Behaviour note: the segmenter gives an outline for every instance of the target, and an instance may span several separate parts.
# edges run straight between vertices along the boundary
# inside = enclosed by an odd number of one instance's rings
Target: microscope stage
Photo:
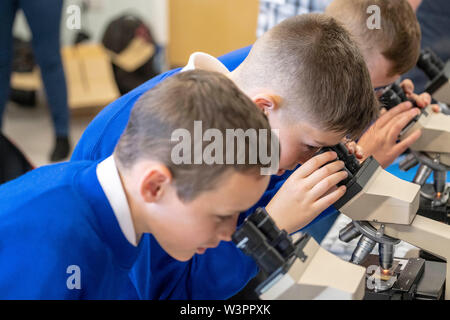
[[[443,294],[445,281],[446,264],[442,262],[428,261],[421,258],[394,258],[393,266],[390,271],[390,275],[385,275],[381,272],[376,270],[380,270],[378,255],[374,255],[370,254],[362,265],[366,267],[368,271],[366,276],[367,280],[366,285],[366,291],[364,299],[369,300],[411,300],[415,299],[428,300],[438,300],[443,298]],[[374,273],[373,272],[374,266],[378,266]]]

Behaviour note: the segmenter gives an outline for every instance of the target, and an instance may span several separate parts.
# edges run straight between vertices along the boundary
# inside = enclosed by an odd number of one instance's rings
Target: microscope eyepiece
[[[360,164],[355,155],[349,153],[347,149],[344,144],[340,143],[336,145],[331,147],[324,147],[316,154],[321,154],[330,151],[336,152],[338,159],[344,162],[345,164],[344,170],[346,171],[348,175],[347,178],[341,181],[337,184],[338,186],[347,185],[353,178],[360,168]]]
[[[247,218],[242,225],[232,236],[232,241],[246,254],[252,257],[263,270],[269,274],[273,272],[284,265],[287,260],[292,256],[295,251],[295,247],[292,240],[285,230],[280,230],[272,219],[263,208],[259,208]]]
[[[427,76],[431,80],[438,76],[441,71],[444,67],[445,65],[441,59],[431,50],[431,49],[427,48],[423,50],[422,50],[419,57],[417,64],[417,67],[421,69]]]
[[[232,235],[232,240],[236,245],[240,249],[247,255],[251,256],[257,263],[261,269],[270,274],[282,266],[285,262],[283,257],[270,245],[262,232],[252,223],[245,223]]]
[[[415,101],[407,98],[405,93],[401,87],[395,83],[393,83],[387,88],[379,98],[379,99],[383,106],[384,107],[388,110],[389,110],[394,107],[401,103],[406,101],[410,101],[413,105],[414,107],[418,107]]]
[[[379,99],[383,107],[387,110],[389,110],[401,103],[404,101],[400,98],[400,97],[395,91],[388,87],[380,97]]]

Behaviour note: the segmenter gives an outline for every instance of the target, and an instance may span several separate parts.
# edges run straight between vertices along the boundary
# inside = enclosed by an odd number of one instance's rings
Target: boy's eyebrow
[[[317,144],[315,145],[321,146],[325,146],[328,144],[318,141],[315,140],[313,141]]]

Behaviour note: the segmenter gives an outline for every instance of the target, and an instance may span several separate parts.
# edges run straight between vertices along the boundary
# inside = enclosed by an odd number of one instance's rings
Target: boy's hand
[[[412,108],[412,102],[403,102],[397,106],[383,113],[379,119],[366,131],[357,144],[364,150],[365,157],[372,155],[380,164],[384,169],[388,166],[411,145],[418,140],[421,134],[421,130],[418,130],[404,140],[397,143],[398,138],[401,131],[412,119],[420,113],[419,108]]]
[[[397,143],[398,137],[401,131],[419,112],[417,108],[411,109],[412,105],[410,102],[404,102],[388,111],[383,108],[380,117],[359,140],[358,144],[364,151],[364,159],[371,155],[378,161],[384,169],[388,166],[417,140],[418,140],[421,134],[419,130],[404,140]],[[427,93],[423,93],[419,95],[414,93],[414,83],[409,79],[404,79],[400,85],[409,99],[413,99],[416,103],[418,107],[423,108],[427,107],[431,102],[431,96]],[[433,112],[440,112],[439,105],[432,105]]]
[[[415,94],[414,91],[414,86],[413,82],[409,79],[404,79],[400,84],[400,86],[406,94],[407,98],[411,99],[415,101],[418,107],[423,108],[424,108],[431,104],[431,96],[427,93],[425,92],[419,95]],[[440,112],[440,108],[437,104],[433,104],[431,109],[435,112]]]
[[[335,185],[347,177],[347,173],[341,170],[344,166],[343,161],[332,161],[337,159],[336,152],[326,152],[312,158],[306,162],[291,175],[266,207],[267,211],[277,224],[278,228],[286,230],[289,233],[295,232],[305,226],[332,204],[336,202],[339,198],[343,196],[346,190],[345,185],[338,188]]]
[[[363,158],[364,160],[364,153],[363,148],[359,145],[357,145],[355,141],[349,141],[345,139],[343,142],[348,150],[349,152],[349,154],[354,154],[357,159],[361,161]]]

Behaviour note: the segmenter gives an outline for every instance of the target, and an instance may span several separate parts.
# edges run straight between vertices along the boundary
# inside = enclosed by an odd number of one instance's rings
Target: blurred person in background
[[[292,17],[296,15],[315,12],[324,12],[325,9],[332,0],[259,0],[259,10],[257,32],[257,37],[260,37],[264,33],[274,26],[287,18]]]
[[[2,117],[10,93],[10,78],[12,65],[13,39],[12,28],[18,9],[22,9],[32,33],[32,43],[33,51],[40,69],[52,118],[56,138],[53,150],[50,155],[50,161],[59,161],[64,159],[69,155],[70,149],[69,138],[69,114],[67,102],[67,91],[60,50],[60,24],[63,5],[63,0],[1,0],[0,5],[0,129],[2,122]]]
[[[445,62],[450,59],[450,1],[446,0],[407,0],[416,13],[422,31],[421,48],[430,48]],[[285,19],[300,14],[315,12],[325,12],[326,8],[333,0],[260,0],[257,30],[257,37],[259,37],[268,30]],[[424,73],[416,67],[404,75],[405,78],[412,80],[417,92],[422,93],[428,80]]]

